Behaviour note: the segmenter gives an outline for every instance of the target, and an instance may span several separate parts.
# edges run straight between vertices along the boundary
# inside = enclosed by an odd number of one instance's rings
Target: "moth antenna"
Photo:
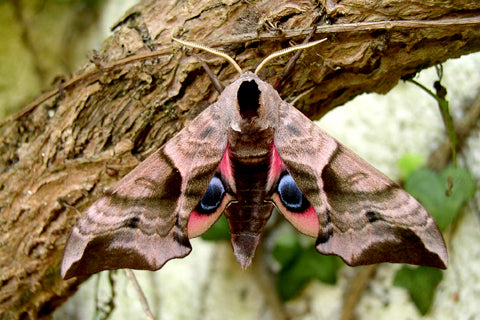
[[[299,45],[292,47],[280,50],[271,54],[264,59],[257,67],[254,73],[257,74],[264,66],[267,63],[271,60],[282,55],[284,55],[294,51],[305,49],[316,45],[328,39],[326,38],[323,39],[308,43]]]
[[[189,47],[203,50],[226,59],[240,74],[243,74],[243,72],[239,65],[233,60],[230,56],[223,52],[212,48],[207,47],[203,45],[187,41],[182,40],[175,38],[171,38],[175,41],[185,46]]]

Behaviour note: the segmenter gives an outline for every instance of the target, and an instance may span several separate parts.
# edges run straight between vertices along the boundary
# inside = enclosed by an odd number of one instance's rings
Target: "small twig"
[[[208,64],[203,61],[198,55],[194,54],[193,55],[201,65],[209,77],[218,93],[222,93],[224,88],[220,81],[219,80],[215,75],[208,65]]]
[[[462,119],[458,121],[455,125],[457,134],[458,142],[458,147],[461,148],[473,129],[476,128],[478,120],[480,119],[480,92],[468,107],[462,108],[466,111]],[[451,151],[450,144],[450,140],[447,136],[444,140],[434,152],[432,152],[427,162],[427,166],[431,168],[438,169],[445,167],[452,156]]]
[[[140,286],[135,276],[135,275],[131,269],[125,269],[126,274],[129,279],[131,282],[139,297],[140,302],[148,320],[155,320],[155,318],[148,304],[148,302],[145,296],[143,291]]]
[[[95,312],[92,318],[96,320],[103,319],[108,319],[111,315],[115,308],[115,282],[113,278],[113,271],[107,271],[110,291],[110,295],[107,301],[100,301],[99,296],[99,290],[101,278],[101,274],[96,274],[95,291]]]
[[[372,265],[357,267],[353,276],[350,280],[344,292],[343,299],[343,305],[342,312],[340,318],[342,320],[347,320],[354,319],[354,315],[357,305],[361,298],[364,291],[370,282],[370,281],[375,275],[378,268],[378,264]]]
[[[439,81],[435,82],[435,87],[438,89],[436,94],[420,83],[410,78],[409,82],[411,82],[419,87],[431,96],[437,101],[444,124],[448,134],[451,148],[451,153],[455,167],[457,167],[456,149],[458,144],[457,140],[457,136],[455,131],[455,127],[450,113],[448,100],[445,99],[446,94],[446,90],[442,87]]]
[[[354,32],[371,32],[379,30],[385,30],[389,31],[396,30],[407,30],[429,28],[433,28],[457,26],[476,26],[480,25],[480,16],[461,18],[452,18],[433,20],[396,20],[388,21],[364,22],[329,25],[324,25],[315,27],[315,34],[323,35]],[[310,33],[309,29],[294,29],[290,30],[283,30],[280,36],[277,32],[265,32],[259,33],[253,32],[234,35],[222,39],[217,43],[208,44],[214,47],[219,46],[225,46],[253,41],[280,40],[284,41],[286,39],[302,38],[306,36]]]
[[[251,265],[251,269],[255,278],[260,289],[263,293],[265,297],[269,308],[272,312],[273,319],[280,320],[285,320],[289,319],[287,312],[285,311],[284,304],[280,300],[278,295],[278,291],[275,286],[272,277],[272,273],[268,272],[267,268],[265,254],[263,245],[258,246],[256,254]]]
[[[299,58],[303,51],[304,50],[299,50],[291,57],[285,66],[284,69],[277,78],[274,82],[273,86],[277,91],[281,92],[281,90],[284,84],[285,80],[291,73],[294,69],[296,62]],[[308,43],[315,32],[315,28],[312,28],[311,32],[309,34],[304,40],[302,44],[306,44]]]

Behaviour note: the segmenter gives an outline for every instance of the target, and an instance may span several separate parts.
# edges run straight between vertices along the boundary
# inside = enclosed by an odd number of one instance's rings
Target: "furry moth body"
[[[170,259],[184,257],[191,251],[190,238],[202,235],[224,212],[228,221],[234,254],[244,268],[249,265],[259,242],[262,230],[275,206],[296,229],[305,234],[316,238],[316,248],[319,253],[337,255],[351,266],[383,262],[407,263],[445,268],[447,263],[447,253],[442,235],[432,217],[416,200],[385,176],[323,131],[295,108],[281,99],[275,89],[252,72],[246,72],[224,90],[217,100],[174,137],[127,175],[112,189],[91,206],[73,228],[66,246],[60,272],[64,278],[93,273],[108,269],[126,268],[156,270],[160,268]]]

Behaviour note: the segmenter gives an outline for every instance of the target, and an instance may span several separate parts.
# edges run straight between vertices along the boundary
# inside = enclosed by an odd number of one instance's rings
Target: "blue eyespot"
[[[225,188],[220,178],[215,175],[210,182],[206,190],[196,208],[196,211],[200,214],[210,214],[216,211],[220,205],[225,194]]]
[[[284,174],[280,179],[278,186],[278,191],[282,204],[290,211],[294,212],[299,213],[303,212],[310,207],[310,204],[296,184],[294,180],[290,174]]]

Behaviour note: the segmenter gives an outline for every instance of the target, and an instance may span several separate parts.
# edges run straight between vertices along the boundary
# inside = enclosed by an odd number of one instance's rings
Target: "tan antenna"
[[[282,55],[287,54],[291,52],[304,49],[309,48],[318,44],[328,39],[326,38],[323,39],[308,43],[299,45],[292,47],[280,50],[271,54],[264,59],[256,68],[254,73],[257,74],[263,67],[263,66],[271,60]]]
[[[266,57],[257,67],[254,73],[257,74],[264,66],[267,63],[273,59],[282,55],[287,54],[291,52],[308,48],[312,47],[328,39],[326,38],[308,43],[299,45],[281,50],[273,53]],[[175,38],[171,38],[175,41],[179,43],[188,47],[200,49],[211,53],[221,57],[225,59],[232,64],[239,73],[243,75],[243,72],[239,65],[229,56],[225,53],[221,51],[207,47],[203,45],[187,41],[182,40]]]
[[[185,46],[200,49],[211,53],[221,57],[225,59],[233,65],[237,71],[241,74],[243,74],[243,72],[239,65],[229,56],[225,53],[218,50],[207,47],[206,46],[187,41],[182,40],[175,38],[171,38],[175,41]]]

